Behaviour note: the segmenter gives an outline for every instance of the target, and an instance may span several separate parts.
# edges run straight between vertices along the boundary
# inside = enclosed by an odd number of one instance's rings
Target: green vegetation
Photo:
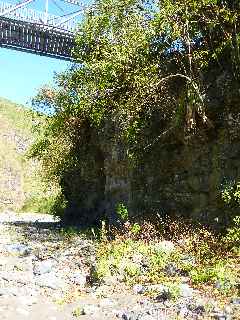
[[[118,203],[116,207],[116,212],[119,217],[120,218],[124,221],[128,220],[129,216],[128,210],[124,204],[122,203]]]
[[[156,293],[153,284],[163,284],[168,288],[171,298],[174,299],[180,295],[182,281],[183,277],[188,277],[192,286],[216,296],[221,300],[239,294],[238,277],[240,271],[238,262],[239,251],[229,255],[229,249],[234,247],[231,241],[228,241],[228,236],[222,238],[204,228],[168,220],[170,221],[160,225],[156,224],[144,223],[140,226],[141,230],[137,236],[132,230],[134,225],[129,222],[125,223],[121,231],[112,229],[108,231],[102,228],[102,235],[98,244],[96,276],[99,281],[112,276],[116,277],[120,281],[125,281],[128,285],[141,284],[150,289],[145,293],[153,297]],[[166,233],[171,241],[165,241]],[[173,230],[169,234],[169,227]],[[228,234],[234,231],[230,229]]]
[[[72,313],[73,317],[80,317],[80,316],[85,314],[83,309],[79,307],[78,307],[74,309]]]
[[[239,1],[197,0],[182,1],[178,0],[143,1],[139,0],[97,0],[87,13],[79,27],[74,53],[76,64],[68,71],[57,76],[53,88],[42,87],[34,102],[39,107],[53,112],[53,116],[48,118],[43,132],[31,150],[31,155],[42,161],[44,171],[48,179],[60,183],[68,202],[69,196],[67,180],[73,183],[71,179],[75,174],[94,169],[92,162],[96,165],[96,153],[91,159],[91,165],[86,155],[90,154],[94,148],[104,152],[102,145],[111,145],[112,141],[124,144],[127,160],[134,168],[138,162],[155,144],[163,142],[166,146],[170,142],[183,144],[196,134],[203,132],[207,136],[218,120],[226,114],[230,114],[232,106],[226,104],[220,109],[208,106],[208,96],[211,85],[221,73],[226,73],[231,84],[232,92],[239,91],[240,59],[240,40]],[[96,275],[99,280],[109,276],[115,276],[129,284],[167,283],[174,297],[178,291],[174,285],[179,283],[182,275],[187,274],[190,278],[191,284],[196,286],[207,285],[215,292],[225,295],[239,293],[237,284],[239,244],[239,219],[235,218],[233,227],[228,229],[225,236],[217,235],[205,228],[174,223],[154,227],[150,224],[132,223],[128,220],[129,212],[125,204],[120,202],[115,209],[117,214],[121,219],[122,227],[121,231],[108,230],[107,224],[103,222],[99,231],[92,230],[92,235],[99,239]],[[222,199],[228,204],[239,201],[239,185],[226,189],[222,193]],[[166,235],[174,244],[174,249],[168,250],[161,245],[160,238],[165,239]],[[175,267],[171,276],[167,270],[170,263]],[[105,164],[100,163],[100,172]]]
[[[1,123],[0,132],[0,209],[7,209],[20,210],[36,212],[48,212],[55,204],[55,199],[57,195],[57,189],[47,187],[41,178],[41,168],[40,164],[30,159],[27,159],[26,154],[30,145],[35,141],[39,133],[38,128],[45,122],[45,117],[38,114],[37,113],[4,99],[0,99],[0,119]]]
[[[227,232],[224,238],[224,240],[226,244],[230,244],[231,249],[236,252],[240,253],[240,216],[236,216],[233,220],[232,226],[231,227],[227,229]]]
[[[206,80],[207,76],[218,69],[228,71],[233,91],[238,91],[240,58],[239,49],[239,1],[195,0],[186,1],[178,0],[143,1],[139,0],[96,0],[92,7],[85,15],[76,38],[76,46],[74,52],[76,63],[70,70],[57,76],[55,80],[55,87],[51,88],[43,87],[34,101],[38,108],[53,112],[53,116],[48,118],[44,133],[32,149],[32,156],[42,160],[44,170],[50,181],[54,179],[64,185],[65,178],[77,168],[86,168],[86,156],[91,152],[93,142],[100,146],[103,138],[105,145],[115,140],[124,143],[128,160],[135,166],[137,161],[156,144],[168,140],[182,143],[191,136],[202,130],[206,132],[214,126],[216,114],[207,108],[207,96],[209,85]],[[228,105],[220,113],[230,112]]]

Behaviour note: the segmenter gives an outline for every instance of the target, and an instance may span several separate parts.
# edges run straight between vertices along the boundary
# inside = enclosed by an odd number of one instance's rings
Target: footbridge
[[[26,0],[16,3],[0,2],[0,47],[23,51],[46,56],[67,60],[72,60],[72,51],[74,43],[74,33],[76,32],[77,26],[86,7],[77,0]],[[50,7],[54,13],[50,13]]]

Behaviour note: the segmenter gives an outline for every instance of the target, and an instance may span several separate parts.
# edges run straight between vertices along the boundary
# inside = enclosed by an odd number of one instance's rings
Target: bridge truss
[[[72,51],[74,43],[74,33],[76,30],[79,18],[84,11],[86,7],[81,4],[78,0],[60,0],[64,6],[58,4],[57,0],[44,0],[44,11],[39,11],[28,7],[37,1],[35,0],[24,0],[16,4],[0,2],[0,47],[23,51],[66,60],[71,60],[72,56]],[[61,9],[61,15],[49,14],[49,1],[52,1],[58,9]],[[71,7],[73,11],[68,12]]]

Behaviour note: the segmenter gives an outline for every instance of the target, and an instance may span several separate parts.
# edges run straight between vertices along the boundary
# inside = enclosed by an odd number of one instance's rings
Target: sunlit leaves
[[[157,141],[175,127],[189,134],[189,130],[196,131],[198,125],[197,120],[205,127],[210,123],[204,108],[204,98],[206,87],[204,81],[204,75],[215,61],[224,69],[221,58],[226,49],[230,49],[233,74],[237,77],[240,63],[239,50],[239,1],[199,0],[97,0],[87,13],[79,27],[74,54],[76,62],[69,71],[57,76],[54,89],[44,88],[35,100],[36,104],[51,110],[54,115],[49,120],[44,139],[49,140],[46,151],[43,157],[60,168],[62,162],[64,170],[68,162],[72,165],[75,153],[79,154],[89,142],[87,138],[90,130],[95,130],[96,137],[107,139],[124,139],[130,150],[129,154],[133,154],[132,150],[136,147],[139,153]],[[40,152],[42,154],[44,144],[39,144]],[[156,137],[156,126],[157,122],[158,131]]]

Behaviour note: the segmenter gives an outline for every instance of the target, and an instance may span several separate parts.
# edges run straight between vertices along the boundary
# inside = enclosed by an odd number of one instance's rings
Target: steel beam
[[[9,9],[8,9],[1,13],[0,11],[0,16],[4,16],[9,14],[14,11],[15,11],[20,8],[25,6],[30,3],[34,1],[35,0],[26,0],[21,3],[17,5],[13,6]]]
[[[43,25],[24,22],[3,17],[0,17],[0,47],[23,51],[60,59],[67,60],[72,60],[72,51],[74,44],[74,36],[70,33],[65,33],[60,30],[46,30]]]

